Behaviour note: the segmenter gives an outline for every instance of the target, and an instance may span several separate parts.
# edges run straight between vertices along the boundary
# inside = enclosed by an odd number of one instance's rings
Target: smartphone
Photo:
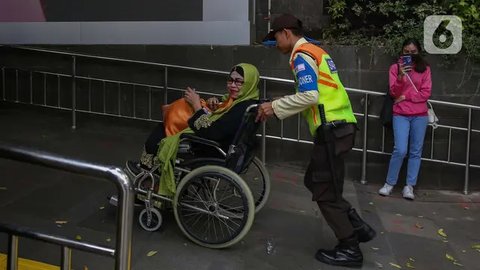
[[[401,58],[404,66],[412,66],[412,56],[410,55],[402,55]]]

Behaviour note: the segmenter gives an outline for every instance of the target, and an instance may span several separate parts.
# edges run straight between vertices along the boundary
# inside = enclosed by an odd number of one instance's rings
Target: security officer
[[[258,110],[257,121],[264,121],[268,118],[275,115],[279,120],[301,112],[308,123],[310,132],[314,138],[314,147],[304,180],[305,186],[312,192],[312,200],[316,201],[325,219],[334,232],[339,242],[337,246],[331,250],[319,249],[315,255],[316,259],[327,264],[351,267],[360,267],[363,263],[363,256],[358,243],[372,240],[376,233],[372,228],[364,222],[348,202],[342,197],[344,178],[344,154],[353,147],[356,129],[356,122],[347,93],[339,78],[336,66],[331,58],[323,49],[307,41],[303,36],[302,22],[291,14],[284,14],[273,20],[272,29],[263,41],[271,41],[275,40],[277,49],[284,54],[290,54],[290,66],[294,75],[296,84],[296,94],[283,97],[272,102],[263,103]],[[326,119],[326,123],[321,123],[322,116]],[[321,115],[319,107],[324,111]]]

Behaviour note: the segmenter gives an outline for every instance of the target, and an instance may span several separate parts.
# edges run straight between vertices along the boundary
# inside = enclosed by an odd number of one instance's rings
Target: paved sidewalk
[[[265,208],[257,214],[251,230],[242,242],[226,250],[212,250],[196,246],[182,235],[171,213],[165,214],[165,223],[159,232],[143,232],[134,216],[132,266],[137,270],[159,269],[197,269],[206,270],[229,269],[344,269],[321,264],[312,257],[317,248],[335,246],[335,239],[303,185],[303,170],[290,163],[267,164],[272,178],[272,190],[271,197]],[[474,249],[471,245],[480,245],[480,192],[465,196],[457,192],[416,190],[416,201],[408,201],[401,198],[401,186],[396,187],[392,197],[381,197],[376,194],[379,186],[347,181],[345,185],[345,196],[361,214],[378,232],[377,238],[361,246],[366,260],[362,269],[408,269],[480,269],[480,249]],[[0,159],[0,221],[26,225],[45,232],[74,238],[79,236],[84,240],[112,247],[115,240],[115,210],[107,205],[105,198],[114,192],[114,186],[103,181],[88,181],[78,176],[11,161]],[[153,124],[137,121],[127,121],[113,118],[78,116],[78,131],[70,130],[70,114],[66,112],[50,111],[0,103],[0,141],[36,148],[70,157],[119,166],[127,159],[135,158]],[[20,256],[59,265],[59,247],[20,239]],[[113,260],[81,252],[73,251],[74,269],[113,269]],[[5,254],[7,239],[6,235],[0,233],[0,252]],[[54,223],[60,220],[68,222],[60,227]],[[146,256],[151,251],[158,251],[154,256]],[[446,236],[438,234],[441,228]]]

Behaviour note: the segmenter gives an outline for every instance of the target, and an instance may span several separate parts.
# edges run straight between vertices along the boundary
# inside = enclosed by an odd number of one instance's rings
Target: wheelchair
[[[135,190],[145,207],[140,213],[138,219],[142,228],[148,231],[154,231],[160,228],[162,221],[162,216],[159,209],[171,202],[176,221],[182,232],[192,241],[201,246],[212,248],[225,248],[233,245],[241,240],[248,232],[253,222],[255,213],[263,207],[268,199],[270,191],[270,177],[262,162],[252,154],[256,144],[256,134],[259,124],[255,120],[258,104],[248,106],[244,114],[239,128],[232,143],[226,152],[217,142],[198,137],[192,134],[182,134],[177,152],[174,168],[174,176],[176,184],[176,192],[173,198],[168,197],[157,194],[159,184],[158,165],[150,169],[141,168],[136,175],[126,172],[132,177]]]

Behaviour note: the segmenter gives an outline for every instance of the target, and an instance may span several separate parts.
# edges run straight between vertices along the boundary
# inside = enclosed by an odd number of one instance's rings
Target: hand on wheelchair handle
[[[258,122],[263,122],[267,120],[270,117],[274,116],[274,112],[273,110],[272,103],[270,102],[265,102],[261,104],[260,104],[258,109],[256,119],[255,121]]]

